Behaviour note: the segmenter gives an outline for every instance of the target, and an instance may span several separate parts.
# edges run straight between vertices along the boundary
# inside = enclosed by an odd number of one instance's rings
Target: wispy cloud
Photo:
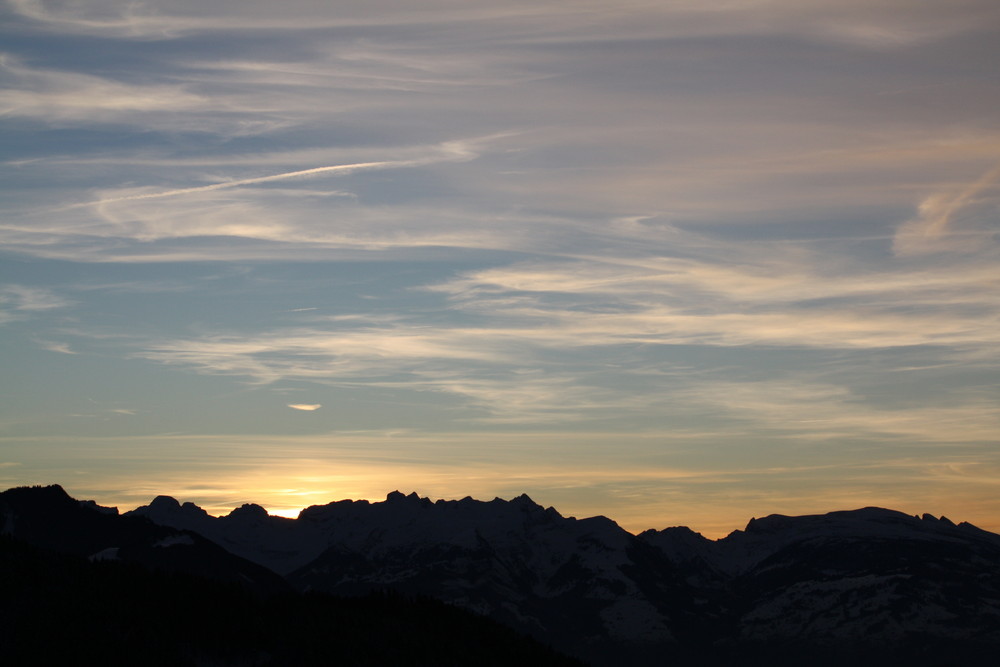
[[[72,302],[59,296],[49,289],[22,285],[5,285],[0,288],[0,298],[9,303],[14,309],[22,311],[43,311],[66,307]]]
[[[895,235],[893,248],[897,255],[903,256],[924,254],[942,251],[982,251],[985,245],[996,252],[997,248],[991,223],[1000,204],[1000,189],[996,188],[1000,173],[1000,163],[971,183],[955,188],[930,195],[920,203],[918,217],[908,221],[900,226]],[[977,198],[983,199],[989,206],[980,206],[978,210],[972,210]],[[963,213],[969,213],[962,220],[957,219]]]
[[[288,404],[287,408],[288,407],[294,410],[303,411],[314,411],[319,409],[323,406],[320,404]]]
[[[182,1],[171,3],[169,10],[142,5],[108,6],[96,3],[51,7],[35,0],[10,0],[9,4],[19,14],[53,30],[141,39],[164,39],[189,33],[392,26],[427,26],[430,15],[439,25],[494,26],[490,32],[528,40],[568,39],[572,35],[595,39],[613,34],[634,32],[633,40],[655,37],[735,35],[806,35],[869,48],[888,48],[905,46],[963,32],[996,17],[995,5],[986,0],[963,0],[958,11],[932,5],[914,6],[904,0],[882,0],[875,2],[780,1],[764,5],[720,3],[697,5],[680,2],[647,3],[642,0],[623,1],[612,8],[600,3],[540,4],[517,0],[500,4],[479,1],[437,0],[423,4],[418,13],[409,3],[392,0],[365,3],[347,2],[335,14],[309,2],[295,1],[279,8],[265,2],[217,2],[208,7],[201,3]]]
[[[686,345],[729,348],[793,348],[823,350],[871,350],[927,346],[931,349],[988,353],[1000,347],[997,329],[982,318],[980,308],[996,306],[988,275],[975,271],[950,281],[941,276],[895,276],[871,282],[846,280],[839,290],[806,270],[780,280],[759,280],[723,268],[694,273],[698,290],[691,292],[692,278],[683,271],[665,277],[643,271],[615,275],[563,264],[540,271],[536,264],[522,273],[512,270],[485,272],[472,282],[466,277],[449,286],[434,286],[460,299],[451,305],[478,318],[475,325],[432,324],[413,318],[381,320],[363,317],[326,319],[326,326],[278,329],[252,334],[245,332],[183,339],[136,341],[136,356],[210,373],[241,376],[262,384],[301,379],[326,384],[402,387],[454,395],[487,412],[481,418],[498,422],[558,421],[647,411],[664,399],[633,388],[603,387],[596,363],[588,357],[594,350]],[[637,373],[648,363],[642,353],[614,372]],[[847,306],[845,299],[870,298],[868,304]],[[551,359],[554,352],[573,363],[574,369]],[[919,284],[929,286],[922,302]],[[662,301],[652,300],[653,293],[666,295]],[[904,298],[907,308],[896,306]]]
[[[43,312],[65,308],[73,303],[69,300],[64,298],[47,288],[9,284],[0,286],[0,324],[11,321],[25,319]]]
[[[34,462],[4,478],[100,477],[104,460],[128,493],[189,492],[220,507],[235,501],[326,502],[333,488],[346,497],[381,497],[389,487],[421,481],[423,493],[467,495],[540,490],[573,512],[686,507],[693,524],[728,511],[760,511],[901,501],[932,488],[943,503],[965,473],[979,491],[981,515],[996,514],[995,389],[1000,347],[1000,249],[995,234],[1000,133],[992,63],[1000,15],[996,0],[780,0],[746,3],[443,0],[342,2],[195,0],[139,4],[7,0],[0,109],[14,139],[5,146],[0,244],[7,258],[0,313],[15,353],[0,425],[24,440],[4,440],[10,459]],[[67,386],[54,393],[35,380],[46,363],[65,371]],[[87,448],[52,440],[59,429],[89,438]],[[104,407],[73,402],[96,388]],[[226,436],[235,426],[276,436]],[[298,437],[331,422],[345,430]],[[136,469],[163,475],[140,486]],[[240,497],[239,486],[262,490],[262,497]],[[196,433],[153,439],[154,430]]]
[[[7,246],[45,257],[98,261],[176,261],[184,257],[222,260],[243,257],[277,258],[283,254],[338,249],[374,249],[443,246],[500,246],[501,233],[481,227],[473,234],[464,228],[464,211],[423,205],[395,206],[361,203],[348,192],[295,187],[273,188],[274,182],[290,183],[367,172],[431,169],[475,160],[500,136],[486,136],[401,149],[402,159],[376,160],[288,171],[244,178],[204,177],[215,183],[170,189],[135,187],[102,190],[97,199],[48,210],[45,217],[39,212],[29,221],[0,225],[0,236]],[[266,242],[270,245],[226,247],[205,240],[227,236]],[[138,247],[135,243],[175,239],[180,244]],[[337,207],[338,225],[326,221],[332,207]],[[437,222],[430,225],[418,224],[420,215]],[[372,148],[369,154],[386,152]],[[330,202],[331,194],[342,201]]]
[[[77,354],[67,343],[63,342],[47,341],[39,341],[39,344],[42,348],[52,352],[63,354]]]
[[[0,54],[0,68],[13,79],[13,84],[0,91],[0,107],[4,115],[26,117],[54,122],[70,122],[119,121],[130,118],[135,114],[168,113],[206,109],[209,100],[176,84],[134,84],[117,81],[95,75],[30,67],[19,62],[13,56]]]
[[[856,394],[844,386],[799,379],[740,382],[708,381],[679,391],[675,400],[689,400],[699,405],[706,405],[767,429],[779,438],[782,433],[801,441],[809,439],[832,440],[849,438],[886,437],[909,442],[955,443],[966,442],[989,442],[1000,429],[1000,409],[986,390],[939,397],[929,404],[924,402],[895,407],[877,406],[866,396]]]

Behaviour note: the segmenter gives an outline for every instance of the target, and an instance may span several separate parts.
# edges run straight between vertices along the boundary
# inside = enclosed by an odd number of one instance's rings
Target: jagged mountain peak
[[[824,514],[798,515],[773,514],[749,520],[744,530],[736,530],[722,540],[710,540],[687,526],[675,526],[658,530],[650,529],[639,534],[644,538],[655,535],[715,542],[776,534],[799,534],[811,530],[832,530],[842,533],[854,530],[865,533],[880,526],[911,531],[961,531],[994,535],[967,522],[956,523],[945,516],[938,516],[928,513],[913,515],[886,508],[869,506],[857,509],[832,511]],[[582,518],[564,517],[553,507],[543,508],[525,492],[506,501],[498,496],[489,501],[481,501],[469,496],[456,500],[439,499],[434,501],[415,492],[405,493],[393,489],[382,502],[346,499],[308,507],[300,511],[299,520],[320,518],[332,512],[340,513],[361,511],[365,508],[449,508],[475,514],[488,508],[516,508],[529,513],[542,513],[550,517],[594,525],[619,526],[612,519],[602,516]],[[117,508],[100,506],[93,500],[75,501],[60,484],[15,487],[3,493],[8,497],[29,496],[36,502],[74,503],[107,514],[117,513]],[[122,514],[148,515],[168,512],[193,518],[215,519],[193,502],[181,502],[169,495],[156,495],[149,504]],[[246,518],[250,517],[288,520],[270,515],[265,508],[249,501],[222,518]]]
[[[432,500],[415,492],[405,494],[397,489],[388,493],[384,501],[352,500],[348,499],[330,502],[324,505],[315,505],[302,509],[298,519],[319,520],[333,512],[340,513],[359,510],[370,507],[378,511],[417,509],[427,509],[434,508],[451,511],[479,512],[491,507],[496,508],[506,507],[519,509],[523,512],[542,512],[561,518],[560,514],[552,507],[544,508],[533,500],[525,493],[508,500],[496,497],[489,501],[483,501],[467,496],[456,500],[442,499]]]
[[[404,494],[397,489],[387,494],[384,504],[391,505],[400,505],[405,504],[415,506],[428,506],[432,504],[429,498],[419,496],[415,491],[408,494]]]
[[[181,502],[169,495],[158,495],[147,505],[141,506],[124,514],[129,515],[141,515],[145,516],[170,514],[171,515],[186,516],[193,519],[212,518],[205,509],[190,501]]]
[[[933,515],[928,513],[924,513],[920,518],[925,521],[938,522],[948,526],[956,526],[953,522],[945,516],[936,517]]]

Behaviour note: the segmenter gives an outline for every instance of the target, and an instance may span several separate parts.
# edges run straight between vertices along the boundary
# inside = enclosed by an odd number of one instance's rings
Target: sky
[[[682,524],[715,538],[769,513],[806,514],[874,505],[1000,528],[1000,4],[993,0],[705,0],[563,0],[167,1],[0,0],[0,486],[60,483],[73,495],[128,510],[164,493],[223,514],[247,501],[293,517],[301,507],[347,498],[378,500],[394,489],[436,498],[529,496],[572,516],[606,515],[633,532]]]

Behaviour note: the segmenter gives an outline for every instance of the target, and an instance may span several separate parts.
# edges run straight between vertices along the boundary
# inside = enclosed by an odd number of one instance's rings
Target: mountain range
[[[293,593],[352,599],[390,592],[411,599],[432,599],[488,617],[591,665],[857,664],[993,665],[1000,645],[1000,535],[931,515],[913,516],[888,509],[868,508],[809,516],[772,516],[756,519],[721,540],[710,540],[683,526],[632,534],[605,517],[576,519],[539,505],[525,495],[511,499],[438,501],[392,491],[383,502],[345,500],[307,508],[295,519],[272,516],[258,505],[246,504],[225,516],[213,517],[199,507],[164,496],[127,513],[70,498],[60,486],[12,489],[0,494],[0,528],[5,535],[43,549],[100,562],[124,562],[239,585],[263,597]]]

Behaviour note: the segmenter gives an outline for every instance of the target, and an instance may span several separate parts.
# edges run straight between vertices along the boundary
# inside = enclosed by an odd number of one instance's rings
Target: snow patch
[[[635,599],[619,598],[602,610],[600,615],[609,636],[616,639],[632,642],[649,643],[656,643],[674,641],[674,636],[661,619],[660,615],[654,605],[647,601]]]
[[[161,547],[184,546],[194,545],[194,540],[190,535],[182,534],[169,536],[160,540],[153,545],[155,547]]]

